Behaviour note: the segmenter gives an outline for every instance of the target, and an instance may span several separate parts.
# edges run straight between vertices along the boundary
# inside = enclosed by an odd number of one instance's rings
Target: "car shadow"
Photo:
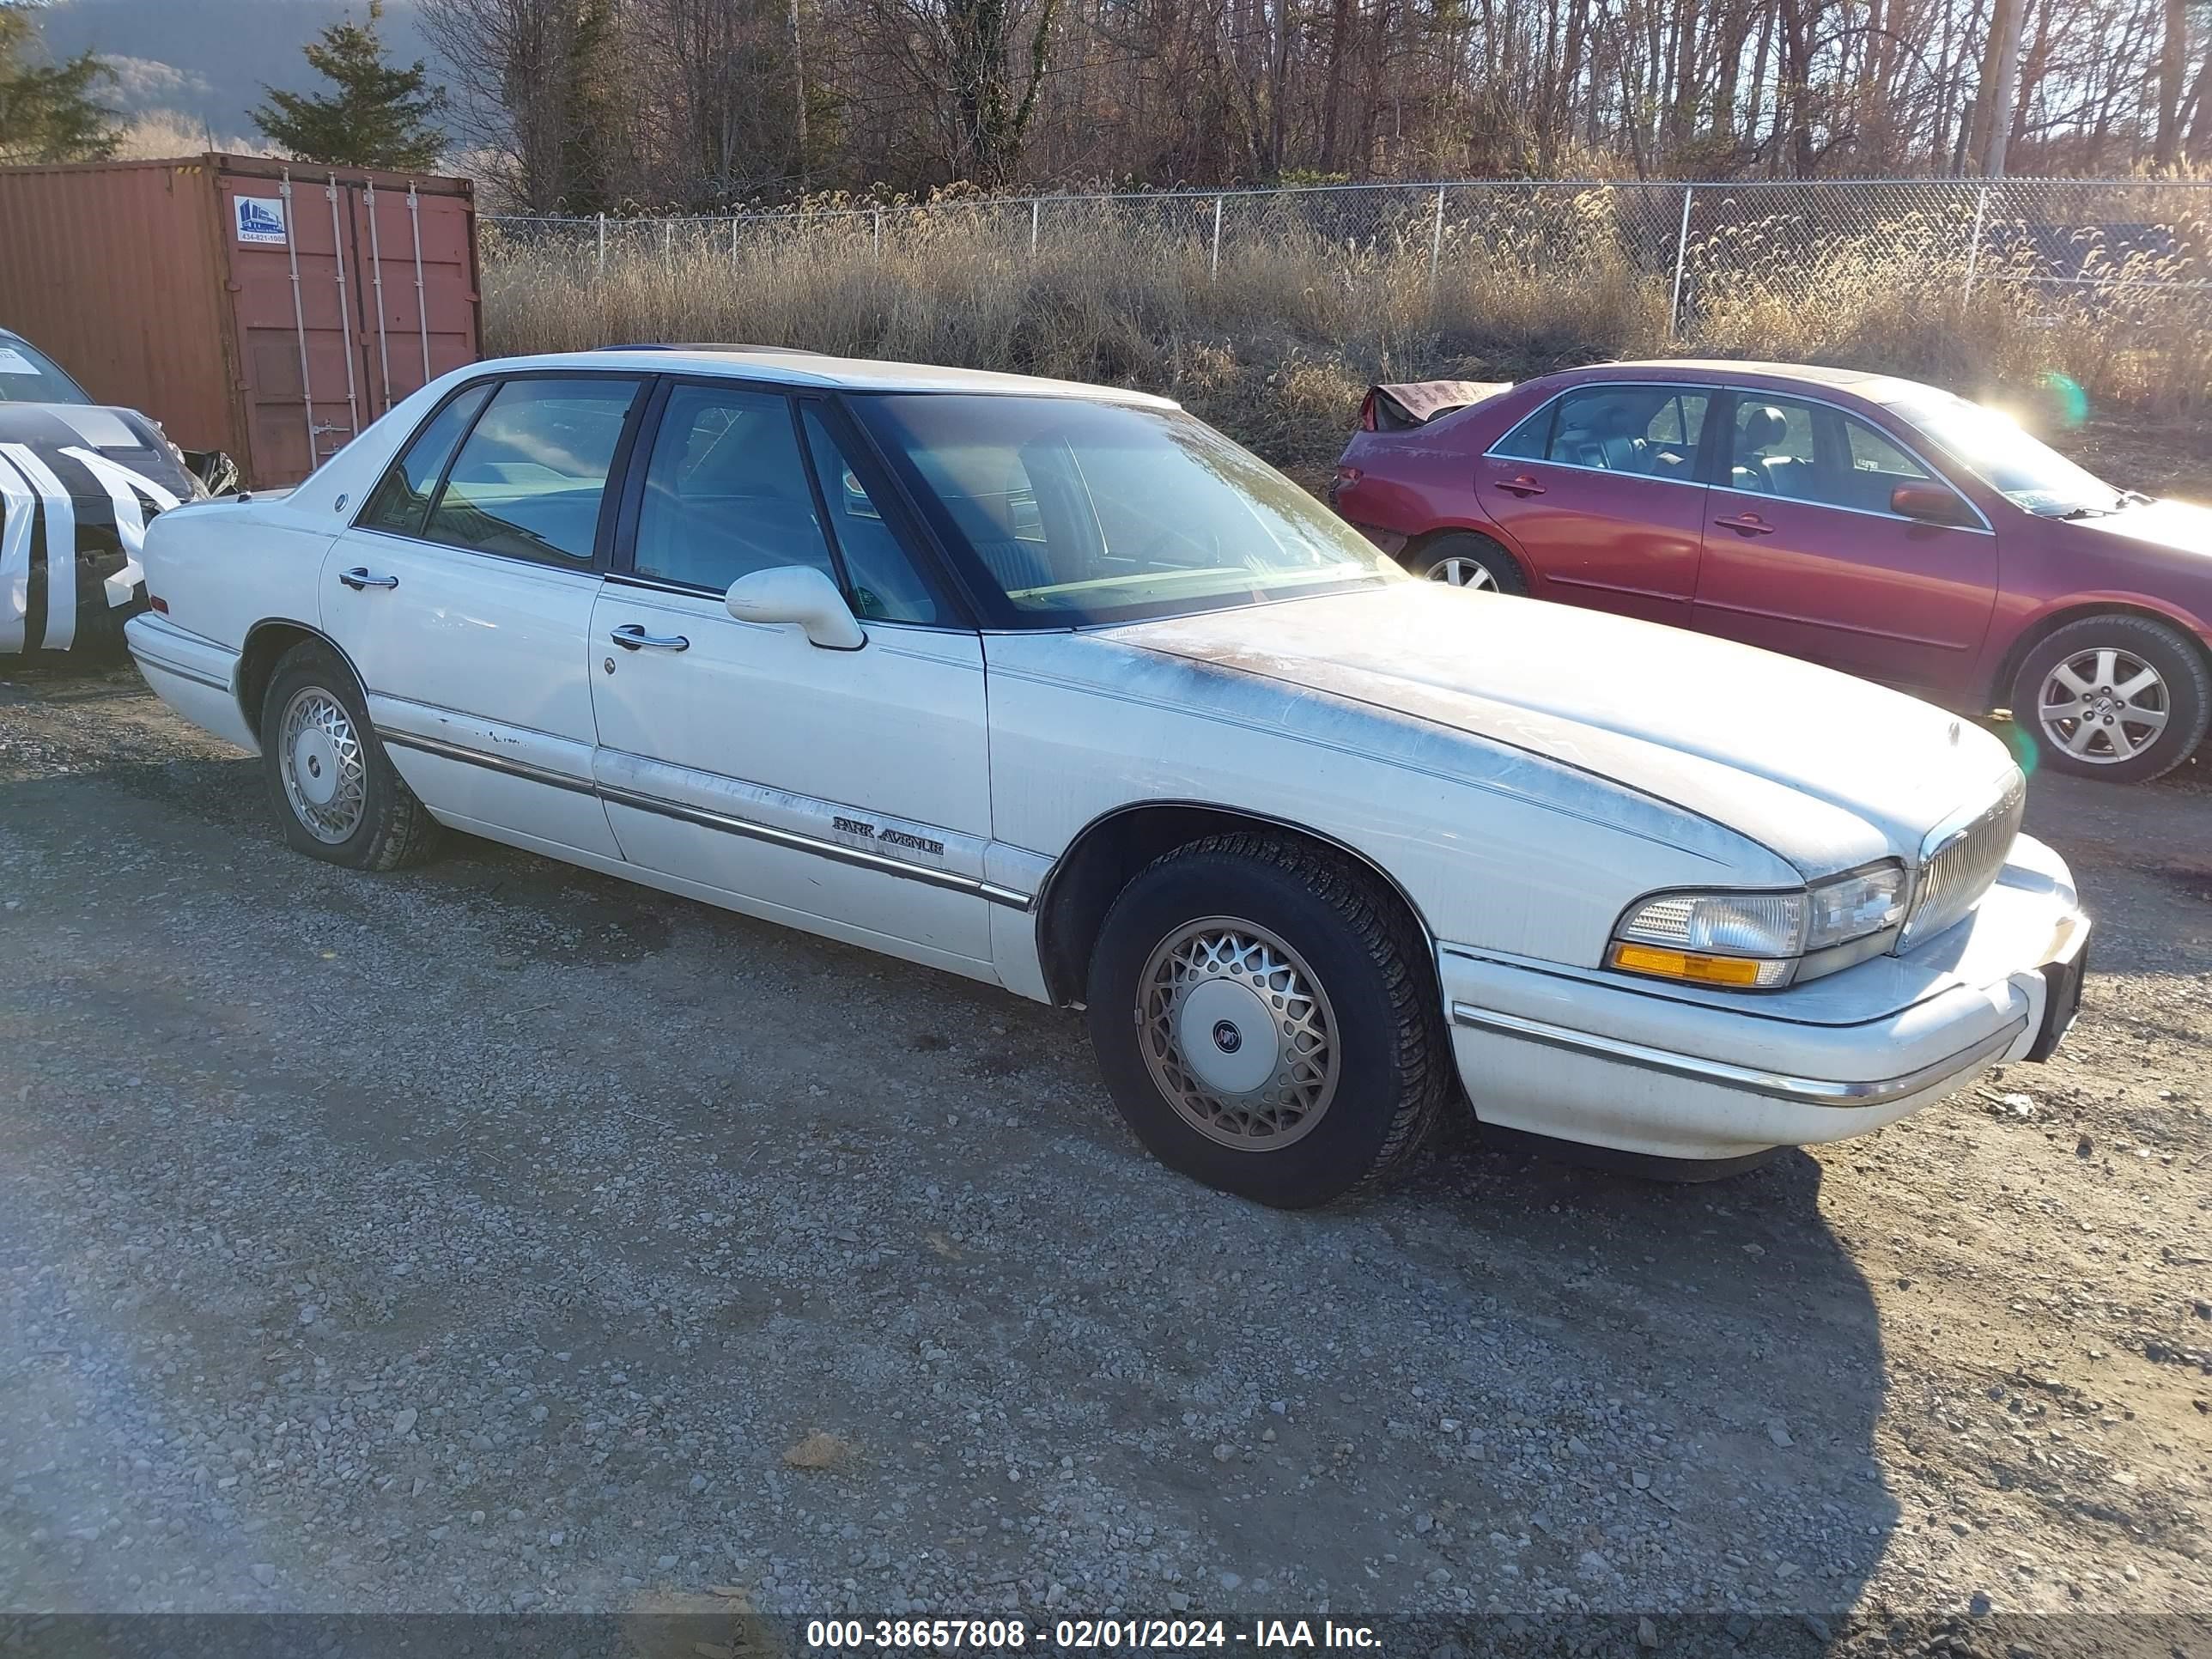
[[[1472,1287],[1515,1339],[1565,1354],[1571,1368],[1647,1419],[1651,1468],[1620,1472],[1624,1498],[1654,1504],[1663,1517],[1668,1553],[1697,1563],[1705,1593],[1686,1598],[1691,1608],[1743,1606],[1833,1618],[1856,1602],[1899,1519],[1875,1439],[1887,1385],[1882,1331],[1870,1286],[1822,1206],[1823,1164],[1799,1149],[1722,1181],[1692,1184],[1587,1167],[1516,1146],[1498,1151],[1469,1119],[1448,1125],[1413,1177],[1373,1204],[1368,1213],[1411,1261]],[[1819,1519],[1821,1541],[1792,1540],[1784,1516]],[[1663,1472],[1687,1465],[1701,1478],[1669,1481]]]

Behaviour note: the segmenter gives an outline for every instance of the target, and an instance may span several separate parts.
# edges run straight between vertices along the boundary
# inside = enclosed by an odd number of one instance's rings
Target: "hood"
[[[2018,770],[2002,743],[1975,725],[1931,705],[1850,677],[1737,643],[1590,611],[1419,582],[1138,623],[1105,630],[1122,643],[1408,714],[1586,771],[1742,832],[1815,877],[1888,853],[1912,860],[1927,833],[1963,805],[1994,799]]]
[[[2212,572],[2212,508],[2172,499],[2160,499],[2130,506],[2116,513],[2066,521],[2070,528],[2139,542],[2198,557]]]
[[[130,409],[84,404],[36,404],[0,401],[0,444],[21,444],[70,483],[74,498],[104,503],[107,492],[70,452],[88,450],[135,473],[182,501],[201,493],[158,428],[143,414]]]
[[[154,514],[202,493],[156,426],[135,410],[90,405],[0,402],[0,652],[69,648],[143,603],[141,554],[146,520]],[[40,571],[43,601],[33,605],[33,575]]]

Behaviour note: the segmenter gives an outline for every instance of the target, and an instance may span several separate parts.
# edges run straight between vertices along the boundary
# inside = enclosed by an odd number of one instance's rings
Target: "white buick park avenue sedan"
[[[1773,1148],[1871,1131],[1959,1089],[1994,1062],[2047,1056],[2077,1008],[2088,926],[2063,861],[2019,830],[2026,781],[1996,737],[1909,697],[1757,649],[1625,618],[1414,580],[1287,479],[1164,399],[1085,385],[738,348],[582,353],[477,364],[404,401],[295,489],[183,506],[154,521],[143,551],[151,610],[129,623],[129,646],[150,686],[186,719],[261,757],[274,816],[299,851],[367,872],[422,859],[443,825],[1086,1012],[1104,1079],[1136,1135],[1166,1164],[1218,1188],[1285,1207],[1322,1204],[1403,1162],[1455,1102],[1486,1124],[1711,1173]]]

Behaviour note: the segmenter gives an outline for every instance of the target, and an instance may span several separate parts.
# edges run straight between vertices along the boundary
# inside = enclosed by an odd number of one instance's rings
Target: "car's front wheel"
[[[435,840],[437,823],[392,767],[368,721],[362,694],[346,664],[327,645],[305,641],[279,660],[265,692],[259,732],[264,774],[271,804],[289,844],[302,853],[349,867],[371,871],[391,871],[427,857]]]
[[[1280,1208],[1317,1206],[1385,1174],[1412,1155],[1450,1091],[1449,1051],[1418,928],[1379,881],[1349,860],[1283,836],[1255,833],[1211,837],[1165,854],[1131,880],[1109,912],[1093,953],[1087,990],[1091,1036],[1115,1103],[1139,1139],[1164,1163],[1211,1186]]]
[[[1495,540],[1474,532],[1450,532],[1421,544],[1406,561],[1415,574],[1446,585],[1523,596],[1529,591],[1526,576],[1515,557]]]
[[[2014,682],[2011,708],[2014,719],[2034,741],[2042,759],[2057,770],[2115,782],[2138,782],[2158,777],[2186,759],[2203,736],[2212,709],[2212,678],[2199,651],[2174,629],[2143,617],[2122,613],[2086,618],[2060,628],[2026,653]]]

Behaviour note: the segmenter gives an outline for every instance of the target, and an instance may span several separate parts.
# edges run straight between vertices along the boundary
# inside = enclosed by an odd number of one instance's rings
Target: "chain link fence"
[[[603,273],[651,260],[693,268],[700,258],[797,241],[828,258],[926,253],[929,241],[956,227],[969,246],[980,236],[1015,253],[1041,254],[1104,228],[1140,254],[1217,271],[1243,246],[1296,238],[1356,261],[1508,263],[1524,270],[1612,260],[1664,287],[1678,332],[1714,301],[1753,295],[1809,304],[1842,278],[1940,285],[2010,284],[2053,301],[2091,298],[2162,319],[2179,314],[2212,319],[2212,180],[2002,180],[1644,183],[1442,182],[1226,191],[980,198],[917,206],[653,218],[486,216],[488,258],[525,249]]]

